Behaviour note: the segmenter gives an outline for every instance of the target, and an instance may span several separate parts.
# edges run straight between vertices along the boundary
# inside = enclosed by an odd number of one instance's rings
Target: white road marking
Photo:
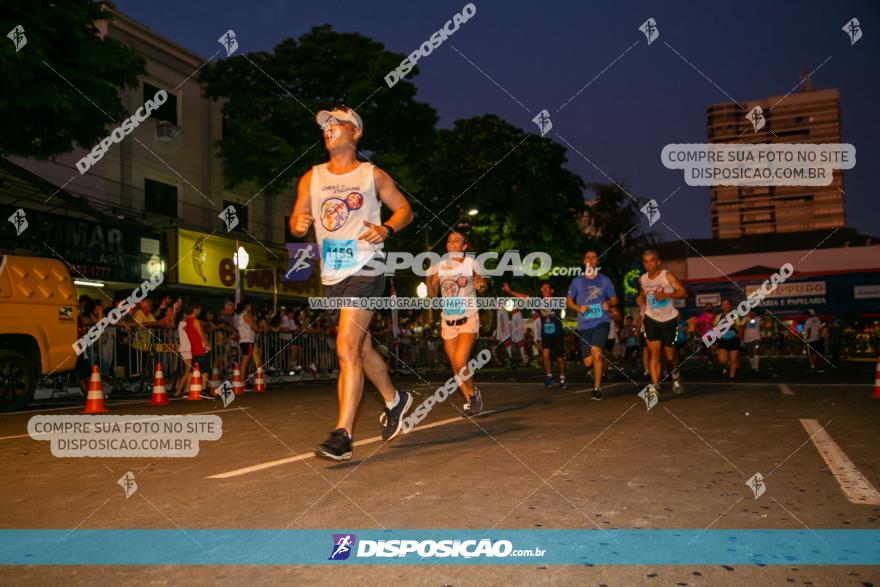
[[[778,384],[779,388],[783,395],[794,396],[795,394],[789,386],[785,384]]]
[[[873,384],[867,383],[793,383],[789,385],[800,387],[864,387],[871,388]],[[732,385],[735,387],[764,387],[773,386],[779,384],[769,381],[764,383],[758,382],[743,382],[735,381]],[[721,381],[710,381],[684,380],[684,383],[703,385],[720,385]]]
[[[309,452],[285,458],[267,462],[222,473],[207,477],[209,479],[222,479],[239,476],[271,468],[298,461],[314,458],[315,454],[310,450]],[[465,420],[462,416],[450,418],[414,428],[410,433],[420,430],[425,430],[458,421],[460,422]],[[353,447],[365,445],[383,441],[382,436],[376,436],[354,442]]]
[[[821,426],[817,420],[801,419],[800,421],[805,429],[811,436],[816,447],[835,477],[847,499],[853,504],[880,505],[880,494],[867,478],[859,471],[855,465],[846,455],[839,446]]]

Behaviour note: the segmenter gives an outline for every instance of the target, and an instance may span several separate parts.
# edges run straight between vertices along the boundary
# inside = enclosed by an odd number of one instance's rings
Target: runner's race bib
[[[670,302],[669,298],[662,300],[657,300],[653,293],[649,293],[647,297],[648,304],[652,309],[656,309],[661,308],[668,306]]]
[[[452,297],[452,298],[443,298],[443,310],[447,315],[456,316],[464,314],[465,310],[463,298]]]
[[[556,333],[556,328],[554,323],[552,322],[548,322],[543,325],[543,333],[546,335],[552,335]]]
[[[322,249],[322,258],[323,266],[329,270],[337,270],[350,268],[355,266],[357,248],[355,240],[350,240],[330,239],[328,238],[323,240]]]
[[[586,312],[584,312],[583,317],[587,319],[594,319],[602,317],[603,313],[602,304],[589,304]]]

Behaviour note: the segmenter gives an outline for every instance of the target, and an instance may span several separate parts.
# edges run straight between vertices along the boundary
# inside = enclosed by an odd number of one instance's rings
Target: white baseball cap
[[[336,118],[337,120],[350,122],[359,128],[363,131],[363,123],[361,118],[352,108],[342,105],[337,105],[331,110],[322,110],[317,113],[316,120],[319,126],[324,127],[330,118]]]

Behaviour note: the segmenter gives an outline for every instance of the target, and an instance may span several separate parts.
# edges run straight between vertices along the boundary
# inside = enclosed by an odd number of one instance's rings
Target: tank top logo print
[[[323,201],[321,208],[321,221],[324,228],[330,232],[334,232],[340,229],[345,225],[349,218],[350,212],[361,208],[363,204],[363,195],[359,192],[353,191],[344,198],[332,197]]]

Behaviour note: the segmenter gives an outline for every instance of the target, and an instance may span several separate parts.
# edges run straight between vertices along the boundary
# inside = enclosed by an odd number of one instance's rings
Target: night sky
[[[476,1],[477,14],[420,64],[421,74],[414,78],[419,98],[436,108],[443,128],[460,118],[493,113],[530,132],[538,131],[531,119],[545,107],[550,113],[554,129],[582,154],[615,180],[627,180],[632,194],[660,201],[682,186],[662,207],[663,220],[684,237],[711,237],[708,188],[685,186],[681,172],[665,169],[659,160],[662,147],[669,143],[706,142],[706,106],[728,100],[724,91],[740,102],[789,92],[799,81],[803,68],[815,69],[831,56],[812,76],[813,89],[838,87],[841,95],[842,141],[856,145],[857,165],[845,174],[847,224],[867,234],[880,235],[875,174],[880,158],[877,136],[880,125],[878,62],[880,43],[880,2],[765,2],[759,3],[533,2]],[[315,25],[330,23],[336,31],[359,32],[400,53],[410,53],[465,5],[465,1],[297,2],[286,0],[214,0],[207,2],[168,0],[116,0],[118,10],[207,59],[220,47],[216,39],[230,27],[238,34],[239,52],[272,50],[284,37],[297,37]],[[587,181],[608,181],[603,174],[579,155],[569,149],[569,167]],[[650,16],[656,20],[661,36],[649,46],[638,27]],[[863,38],[853,46],[841,27],[855,16],[863,27]],[[658,222],[660,241],[677,238]],[[593,79],[589,86],[557,113],[559,108]],[[493,83],[465,57],[498,83]],[[681,57],[703,72],[710,82]]]

